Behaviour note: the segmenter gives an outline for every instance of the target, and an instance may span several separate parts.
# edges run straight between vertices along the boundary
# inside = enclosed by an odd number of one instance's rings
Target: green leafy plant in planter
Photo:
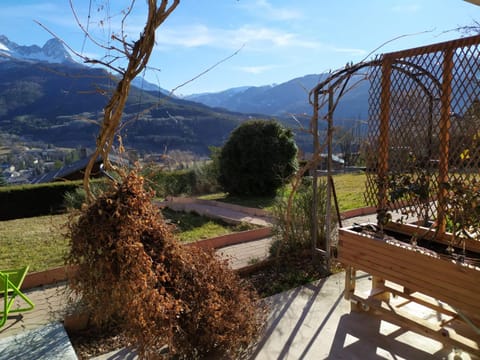
[[[412,153],[408,153],[404,158],[405,166],[404,170],[400,173],[392,172],[387,179],[388,193],[390,204],[400,203],[404,206],[403,213],[405,217],[401,220],[406,220],[409,216],[413,215],[418,217],[419,222],[423,222],[424,226],[429,220],[429,204],[432,191],[431,175],[432,171],[429,166],[429,161],[425,159],[420,159]]]
[[[398,221],[402,223],[412,217],[416,217],[415,221],[418,226],[429,225],[430,180],[429,174],[426,171],[418,170],[414,173],[410,173],[396,174],[389,177],[389,199],[392,204],[401,201],[404,206],[402,209],[402,216]],[[416,245],[418,235],[411,238],[411,244]],[[389,213],[384,221],[391,221],[391,216]]]
[[[446,201],[447,223],[447,228],[452,234],[452,240],[450,245],[447,250],[452,253],[454,252],[453,246],[457,246],[462,248],[465,255],[465,242],[471,240],[478,240],[480,227],[480,180],[473,178],[469,180],[465,179],[456,179],[442,185],[447,191]]]
[[[431,197],[434,190],[434,185],[432,181],[432,170],[429,166],[429,161],[425,159],[420,159],[410,152],[403,156],[403,163],[404,167],[401,172],[393,171],[387,176],[383,180],[377,177],[377,189],[386,188],[386,195],[387,201],[386,208],[378,211],[377,217],[379,228],[379,232],[383,234],[383,226],[388,224],[392,219],[392,215],[389,210],[397,209],[401,211],[401,217],[396,221],[402,223],[414,221],[418,228],[418,232],[410,240],[412,245],[417,245],[417,239],[423,237],[421,227],[424,226],[431,228],[435,223],[431,221],[430,209]]]
[[[463,249],[463,255],[465,255],[465,246],[467,241],[474,241],[479,239],[480,223],[480,181],[477,174],[478,170],[480,144],[479,119],[479,102],[477,98],[467,110],[463,118],[463,124],[464,133],[453,137],[453,142],[461,145],[458,151],[452,155],[452,161],[458,173],[453,175],[451,180],[445,183],[441,184],[446,193],[444,209],[446,213],[446,220],[447,230],[452,233],[452,238],[451,243],[447,250],[453,254],[454,250],[453,245]]]

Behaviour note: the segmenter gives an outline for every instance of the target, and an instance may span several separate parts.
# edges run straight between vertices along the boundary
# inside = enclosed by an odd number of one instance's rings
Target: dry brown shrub
[[[152,204],[152,195],[144,190],[143,178],[133,170],[124,181],[83,209],[81,216],[70,224],[71,251],[67,259],[67,265],[79,265],[79,270],[70,280],[70,287],[81,296],[95,326],[101,329],[114,324],[125,330],[141,357],[150,359],[175,356],[181,358],[233,358],[243,349],[255,340],[260,331],[264,312],[260,307],[256,293],[244,284],[225,262],[216,258],[214,252],[180,245],[173,236],[157,207]],[[166,344],[169,350],[166,354],[160,351]]]

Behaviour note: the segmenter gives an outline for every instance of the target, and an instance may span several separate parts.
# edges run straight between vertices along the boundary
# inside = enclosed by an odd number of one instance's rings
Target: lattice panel
[[[426,221],[441,218],[445,209],[445,183],[456,180],[466,182],[478,180],[480,161],[480,37],[472,37],[416,49],[382,55],[379,59],[382,65],[373,67],[370,75],[371,85],[369,100],[369,123],[368,144],[366,152],[367,168],[367,188],[365,196],[368,204],[376,206],[379,210],[404,211]]]

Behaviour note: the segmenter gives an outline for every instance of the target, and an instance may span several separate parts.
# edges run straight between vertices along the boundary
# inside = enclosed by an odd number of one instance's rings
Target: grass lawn
[[[30,264],[30,272],[40,271],[64,265],[64,257],[68,250],[68,241],[64,235],[64,227],[69,215],[59,215],[45,216],[4,221],[0,221],[0,269],[14,268]],[[233,226],[198,215],[183,213],[177,213],[166,210],[165,215],[172,223],[176,225],[178,230],[176,234],[180,241],[190,242],[244,230],[251,229],[251,225],[245,224]]]
[[[63,227],[67,220],[67,215],[55,215],[5,221],[0,221],[0,269],[30,265],[30,271],[39,271],[63,265],[63,259],[68,247],[68,242],[63,235],[64,231]],[[233,226],[201,216],[190,214],[172,212],[167,210],[164,215],[178,228],[177,235],[181,241],[189,242],[249,229],[250,225],[243,225]],[[357,208],[365,206],[363,195],[365,187],[365,174],[341,174],[334,177],[335,186],[341,211]],[[221,193],[202,197],[206,199],[223,201],[246,206],[268,209],[272,207],[275,198],[254,198],[244,199],[226,196],[226,194]]]
[[[45,216],[4,221],[0,221],[0,269],[14,268],[26,265],[30,265],[30,271],[39,271],[63,265],[63,258],[68,246],[68,242],[63,235],[64,231],[63,227],[67,220],[67,215],[55,215],[53,216]]]
[[[340,210],[340,211],[344,211],[364,207],[366,206],[364,198],[365,186],[365,182],[366,178],[365,173],[361,173],[354,173],[338,174],[333,177]],[[274,197],[259,197],[241,198],[229,195],[225,193],[216,193],[199,197],[202,199],[213,200],[251,207],[259,208],[267,210],[272,209],[275,199]]]
[[[180,241],[185,242],[191,242],[223,235],[231,233],[253,229],[255,226],[249,224],[229,225],[223,222],[203,216],[191,214],[192,213],[176,212],[165,208],[163,211],[164,216],[169,219],[171,223],[175,225],[177,229],[176,234]]]
[[[338,174],[333,177],[336,192],[340,209],[342,211],[350,210],[360,208],[367,206],[364,197],[366,176],[365,173],[351,173],[347,174]]]

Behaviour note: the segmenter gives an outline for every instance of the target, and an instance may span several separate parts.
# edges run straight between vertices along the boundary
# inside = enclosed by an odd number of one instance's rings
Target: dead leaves
[[[134,171],[110,192],[106,193],[84,210],[78,220],[70,223],[71,249],[66,264],[79,266],[80,270],[71,280],[70,286],[82,296],[96,325],[100,327],[118,323],[133,343],[138,344],[139,354],[145,358],[163,358],[175,355],[186,358],[200,358],[209,356],[214,353],[232,358],[240,349],[247,347],[260,331],[263,313],[258,310],[256,293],[250,288],[245,287],[235,273],[229,269],[226,262],[217,259],[213,251],[206,251],[193,247],[185,247],[177,243],[158,210],[152,203],[152,195],[144,190],[143,179]],[[165,344],[170,349],[165,354]]]

